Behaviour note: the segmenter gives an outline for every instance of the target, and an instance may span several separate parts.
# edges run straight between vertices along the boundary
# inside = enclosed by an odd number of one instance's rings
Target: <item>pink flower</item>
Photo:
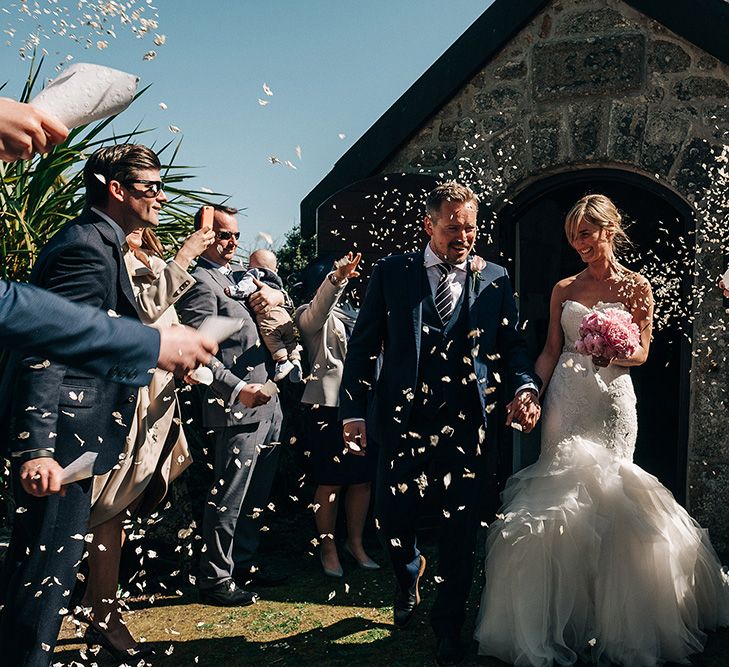
[[[623,359],[631,356],[640,343],[640,333],[638,327],[632,320],[632,315],[626,311],[614,308],[609,308],[603,311],[592,311],[583,318],[579,330],[579,338],[576,342],[575,346],[578,353],[593,356],[603,357],[609,359]]]
[[[476,291],[476,285],[481,279],[480,273],[486,266],[486,261],[478,255],[474,255],[471,259],[469,264],[471,272],[471,289]]]
[[[478,273],[483,270],[486,266],[486,261],[478,255],[474,255],[471,259],[470,264],[470,268],[473,273]]]

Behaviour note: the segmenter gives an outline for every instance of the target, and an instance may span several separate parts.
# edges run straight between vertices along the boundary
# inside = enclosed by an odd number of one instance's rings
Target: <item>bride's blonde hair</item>
[[[622,217],[614,204],[607,196],[600,194],[591,194],[583,197],[574,205],[567,215],[565,221],[565,232],[570,243],[576,238],[578,226],[583,220],[602,229],[612,232],[612,246],[615,253],[628,249],[633,245],[622,226]]]

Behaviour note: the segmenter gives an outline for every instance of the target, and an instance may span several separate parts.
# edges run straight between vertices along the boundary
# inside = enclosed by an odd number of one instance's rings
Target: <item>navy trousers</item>
[[[432,608],[431,624],[437,637],[456,636],[460,633],[465,617],[465,606],[472,584],[478,525],[481,519],[485,484],[485,458],[478,453],[478,425],[451,418],[444,409],[435,415],[410,421],[417,424],[417,434],[411,433],[395,442],[382,443],[379,460],[375,507],[382,542],[389,555],[398,586],[405,591],[413,586],[419,569],[421,552],[417,549],[416,527],[428,496],[435,494],[435,506],[438,513],[438,531],[437,595]],[[445,424],[449,426],[445,433],[441,432]]]

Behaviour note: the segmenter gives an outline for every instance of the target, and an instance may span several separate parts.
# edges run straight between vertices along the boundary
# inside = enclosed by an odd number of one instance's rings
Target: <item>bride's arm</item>
[[[535,363],[535,371],[542,381],[541,395],[545,391],[560,356],[564,341],[561,323],[561,315],[564,296],[562,281],[554,286],[550,300],[550,317],[547,337],[544,348]]]
[[[614,359],[611,364],[626,367],[641,365],[647,361],[652,334],[652,324],[654,304],[650,283],[641,275],[635,273],[634,284],[631,297],[631,311],[634,322],[638,325],[640,332],[640,343],[633,355],[625,359]]]

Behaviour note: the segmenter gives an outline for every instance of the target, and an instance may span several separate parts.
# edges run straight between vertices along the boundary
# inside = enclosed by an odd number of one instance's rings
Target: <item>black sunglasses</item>
[[[240,237],[240,232],[218,231],[215,236],[220,240],[229,240],[234,237],[237,241]]]
[[[144,190],[141,191],[144,197],[151,198],[156,197],[164,188],[163,182],[158,180],[156,181],[144,179],[131,179],[123,182],[123,184],[127,186],[134,184],[140,184],[146,186]]]

